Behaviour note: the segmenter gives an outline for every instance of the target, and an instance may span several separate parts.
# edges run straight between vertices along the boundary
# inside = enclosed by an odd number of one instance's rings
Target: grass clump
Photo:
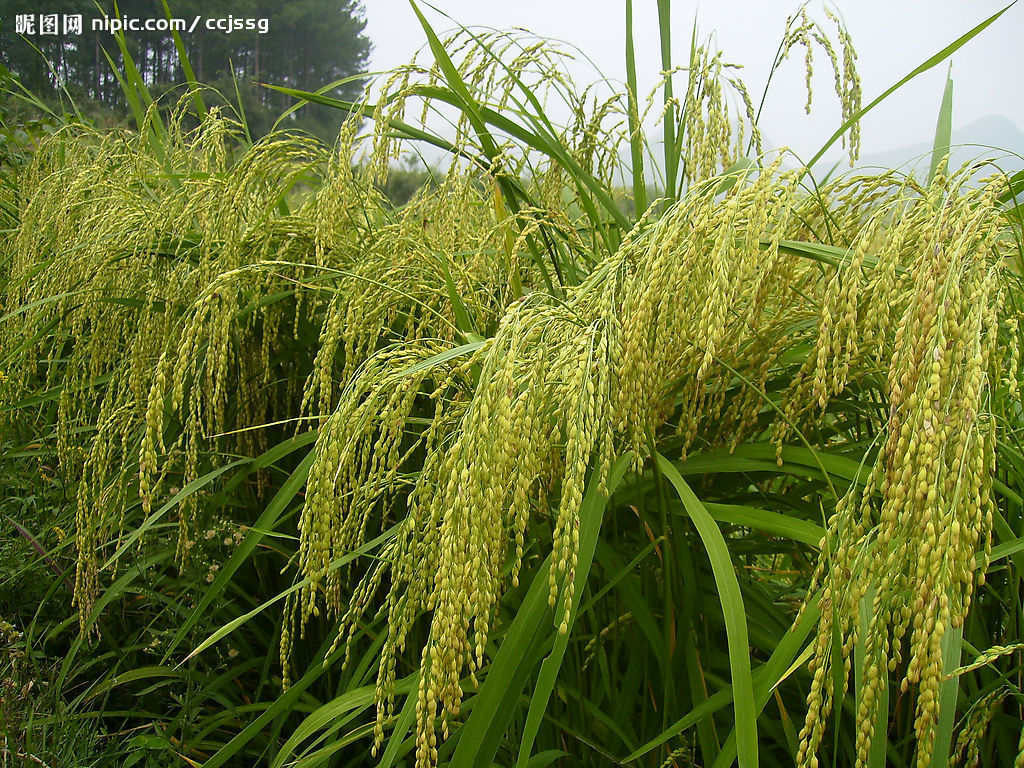
[[[930,178],[850,175],[819,183],[785,151],[756,152],[758,109],[721,55],[695,42],[678,98],[671,63],[647,110],[661,109],[665,157],[652,158],[636,93],[602,83],[579,92],[561,67],[562,52],[520,34],[459,32],[443,40],[422,20],[434,63],[396,69],[362,105],[289,90],[296,97],[354,111],[333,148],[281,133],[250,143],[243,127],[210,109],[191,130],[183,116],[201,102],[187,95],[166,125],[152,107],[134,134],[64,126],[8,174],[11,226],[0,241],[2,407],[12,457],[53,456],[76,509],[75,637],[53,683],[74,709],[161,740],[195,764],[361,765],[368,746],[383,765],[533,765],[563,757],[582,765],[758,764],[949,765],[962,758],[984,762],[1017,739],[1020,564],[1019,230],[1010,214],[1019,184],[981,163],[955,170],[938,161]],[[851,154],[862,108],[852,49],[841,25],[835,43],[803,12],[791,19],[776,63],[798,46],[819,46],[832,62]],[[381,191],[392,162],[412,142],[428,142],[452,155],[444,176],[397,207]],[[670,50],[669,3],[660,3],[662,44]],[[652,203],[644,168],[661,177]],[[623,186],[633,189],[635,213],[620,203]]]

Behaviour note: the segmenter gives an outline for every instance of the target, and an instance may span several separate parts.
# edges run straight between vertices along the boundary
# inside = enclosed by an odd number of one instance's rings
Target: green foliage
[[[1002,765],[1020,750],[1024,504],[1020,390],[1020,180],[935,165],[926,181],[889,173],[804,186],[810,169],[784,170],[782,154],[755,155],[757,110],[721,55],[694,39],[685,77],[668,75],[654,107],[606,83],[575,89],[557,48],[520,33],[438,33],[420,16],[434,62],[385,75],[365,102],[290,80],[274,93],[350,114],[332,151],[317,141],[233,120],[211,92],[188,92],[163,115],[127,40],[120,40],[121,81],[139,130],[101,130],[81,122],[9,127],[0,240],[0,409],[4,528],[0,556],[13,574],[0,583],[8,685],[5,752],[79,764],[327,766],[450,766],[895,765]],[[790,19],[780,51],[820,44],[834,62],[846,133],[864,112],[844,30],[831,42],[805,12]],[[423,142],[451,154],[444,173],[394,165]],[[666,148],[652,148],[641,130],[644,109],[664,106]],[[671,73],[669,3],[659,3],[665,71]],[[996,17],[914,71],[932,68]],[[455,110],[454,132],[432,120]]]
[[[366,71],[370,46],[359,0],[304,0],[286,3],[242,0],[182,0],[164,5],[158,0],[122,0],[116,4],[83,0],[61,3],[59,17],[81,15],[83,23],[82,33],[39,34],[38,14],[52,11],[25,0],[1,0],[0,5],[0,61],[22,85],[57,112],[81,110],[96,117],[111,112],[125,118],[129,109],[121,85],[111,72],[108,55],[119,72],[134,66],[155,98],[170,92],[161,102],[169,112],[180,94],[180,84],[187,80],[181,55],[170,31],[124,31],[125,47],[120,50],[115,33],[92,29],[92,21],[109,18],[147,19],[182,18],[190,26],[198,18],[195,30],[178,34],[195,79],[217,90],[220,104],[242,102],[251,135],[258,137],[268,134],[277,115],[290,105],[290,100],[261,86],[266,83],[309,90]],[[335,111],[312,107],[296,114],[289,127],[315,135],[329,143],[336,138],[342,119]],[[226,19],[265,21],[266,32],[257,28],[226,31],[206,28],[206,20]],[[364,82],[352,80],[331,87],[330,94],[346,99],[359,98]],[[16,35],[14,18],[25,13],[36,21],[36,34]]]

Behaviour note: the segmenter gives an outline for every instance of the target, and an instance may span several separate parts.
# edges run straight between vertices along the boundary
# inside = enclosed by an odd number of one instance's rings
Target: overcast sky
[[[857,50],[865,104],[965,32],[1008,4],[1002,0],[840,0],[833,4],[846,23]],[[465,26],[518,27],[579,46],[609,78],[624,80],[624,0],[433,0],[433,5]],[[795,0],[675,0],[672,4],[675,62],[685,61],[695,15],[702,35],[714,32],[727,61],[743,65],[742,76],[757,101],[789,15],[800,6]],[[954,129],[989,114],[1002,114],[1024,129],[1024,81],[1020,73],[1020,52],[1024,34],[1024,6],[1021,2],[953,56]],[[774,78],[761,127],[774,145],[786,144],[807,158],[841,123],[825,55],[816,49],[815,100],[811,117],[804,116],[803,61],[798,52]],[[864,154],[931,141],[945,81],[947,66],[942,64],[908,84],[866,117],[861,127]],[[371,66],[380,71],[405,62],[426,40],[407,0],[365,0],[367,32],[374,44]],[[655,83],[659,66],[656,0],[634,0],[638,71],[643,94]],[[453,21],[421,5],[437,31],[453,28]],[[813,17],[829,26],[820,2],[807,4]],[[574,75],[591,81],[597,77],[581,65]]]

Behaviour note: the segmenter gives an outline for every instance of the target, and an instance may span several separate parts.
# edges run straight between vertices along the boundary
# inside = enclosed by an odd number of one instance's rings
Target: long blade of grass
[[[949,764],[949,754],[952,744],[953,731],[956,723],[956,707],[961,680],[961,676],[948,674],[960,666],[963,634],[963,626],[946,628],[940,643],[944,677],[940,682],[937,701],[939,709],[931,764],[932,768],[943,768]]]
[[[1014,1],[982,22],[935,54],[927,59],[921,64],[848,119],[837,130],[824,144],[805,166],[808,170],[814,166],[822,157],[842,136],[849,128],[894,92],[919,75],[938,65],[991,25],[1007,11],[1016,4],[1018,0]]]
[[[509,205],[516,213],[520,209],[514,185],[508,174],[502,171],[497,143],[491,134],[481,113],[481,108],[472,95],[468,86],[452,61],[440,40],[414,0],[408,0],[423,29],[433,56],[444,77],[445,81],[457,99],[456,107],[466,115],[480,142],[481,149],[489,162],[486,170],[498,182]],[[540,253],[534,251],[534,259],[544,278],[550,292],[561,295],[561,287],[556,287],[552,281]]]
[[[298,745],[318,731],[334,724],[344,716],[367,710],[373,704],[375,695],[375,686],[371,685],[347,691],[319,707],[305,718],[294,730],[273,761],[270,768],[281,768],[293,753]],[[414,690],[418,680],[418,673],[414,673],[395,683],[395,693],[401,695]]]
[[[465,355],[469,355],[482,347],[484,343],[483,339],[469,342],[445,351],[436,354],[424,360],[410,366],[402,370],[396,378],[402,379],[422,371],[427,370],[455,358]]]
[[[233,759],[251,740],[265,731],[269,724],[277,718],[284,718],[295,709],[300,699],[309,687],[327,673],[331,661],[338,658],[344,654],[344,648],[337,649],[333,656],[326,656],[334,640],[333,636],[328,636],[314,657],[305,674],[285,691],[275,698],[265,710],[223,746],[208,760],[203,764],[203,768],[218,768]]]
[[[544,150],[537,144],[525,142],[532,148],[542,151],[568,171],[570,179],[580,193],[579,198],[594,228],[605,234],[606,230],[595,208],[584,190],[588,190],[601,204],[605,212],[625,231],[630,227],[628,220],[619,208],[606,185],[594,177],[588,168],[584,168],[561,142],[558,132],[547,115],[543,105],[534,90],[526,85],[516,71],[506,65],[487,43],[469,29],[461,27],[496,64],[504,70],[532,108],[532,114],[520,100],[510,93],[510,98],[518,106],[520,116],[525,117],[534,127],[537,134],[543,136],[548,148]],[[482,107],[485,114],[490,121],[493,110]],[[509,199],[510,204],[518,211],[515,199]],[[610,249],[615,250],[606,236]]]
[[[153,104],[153,100],[145,81],[131,56],[123,30],[117,30],[113,35],[120,51],[124,72],[122,76],[110,55],[103,49],[104,54],[120,85],[135,117],[140,134],[150,135],[154,152],[162,163],[166,158],[167,131],[157,113],[151,113],[150,108]],[[116,1],[114,7],[115,17],[120,15]],[[106,14],[101,7],[101,13]]]
[[[459,107],[463,110],[477,134],[484,152],[493,163],[496,159],[498,154],[497,145],[487,128],[479,111],[479,107],[458,70],[448,55],[442,43],[414,0],[410,0],[410,4],[427,38],[430,49],[448,85],[460,99]]]
[[[202,596],[189,617],[181,625],[166,650],[163,659],[165,663],[173,652],[209,606],[225,589],[238,569],[242,566],[269,531],[273,530],[283,512],[296,496],[305,482],[315,455],[311,450],[301,461],[233,552],[227,563],[220,568],[213,583],[202,592]],[[289,441],[287,445],[292,450],[296,450],[309,442]]]
[[[469,311],[459,292],[451,273],[449,261],[447,254],[442,253],[439,262],[442,268],[445,283],[449,298],[456,320],[456,325],[468,342],[473,340],[480,335],[475,333],[475,327]]]
[[[100,595],[83,623],[85,631],[78,634],[73,641],[70,648],[62,660],[59,672],[54,683],[56,690],[61,690],[70,672],[74,661],[81,647],[86,641],[88,631],[97,623],[107,606],[124,595],[127,589],[134,581],[143,577],[148,569],[171,558],[173,554],[171,550],[165,549],[147,558],[138,560]]]
[[[633,20],[633,0],[626,0],[625,10],[626,14],[625,28],[628,101],[628,121],[632,168],[633,197],[635,209],[635,215],[638,219],[647,208],[643,137],[639,120],[639,113]]]
[[[207,113],[201,92],[201,87],[196,78],[187,51],[180,34],[175,25],[171,24],[170,29],[172,37],[184,75],[191,89],[193,102],[199,119],[203,120]],[[161,0],[166,18],[172,21],[172,15],[167,0]]]
[[[711,516],[717,521],[763,531],[768,534],[784,537],[816,548],[825,534],[824,530],[820,525],[786,515],[745,505],[710,503],[705,503],[705,507]]]
[[[557,678],[579,610],[578,599],[570,613],[567,631],[556,636],[552,651],[542,664],[525,723],[516,768],[526,768],[533,745]],[[575,573],[575,595],[581,595],[593,562],[605,509],[608,497],[599,490],[596,473],[590,479],[580,509],[580,538],[577,567]],[[633,456],[629,454],[618,459],[610,469],[607,483],[609,494],[617,487]]]
[[[137,668],[116,674],[108,675],[94,687],[84,696],[83,701],[91,700],[115,687],[139,680],[146,680],[158,678],[184,679],[188,677],[187,671],[160,665],[152,665]]]
[[[547,603],[549,588],[548,574],[552,564],[550,554],[537,571],[526,595],[502,642],[479,691],[472,699],[473,708],[469,717],[458,733],[459,740],[451,762],[451,768],[474,768],[479,765],[489,765],[497,747],[514,712],[514,706],[533,668],[532,663],[548,633],[545,629],[545,618],[550,615]]]
[[[760,710],[767,702],[778,685],[809,658],[810,646],[800,653],[808,637],[816,627],[820,613],[818,605],[820,598],[816,596],[809,602],[800,621],[781,638],[767,662],[752,672],[755,694]],[[684,716],[620,761],[625,764],[635,761],[729,704],[733,698],[733,685],[726,685]],[[731,739],[731,748],[735,751],[735,739]],[[725,755],[730,745],[726,744],[722,749]]]
[[[671,200],[676,198],[676,184],[679,160],[676,144],[675,101],[673,85],[671,39],[671,0],[658,0],[657,4],[661,63],[661,70],[664,74],[663,95],[663,103],[665,110],[663,122],[664,135],[663,140],[665,180],[665,197]]]
[[[108,568],[118,561],[123,553],[143,536],[172,509],[176,507],[186,498],[205,488],[224,473],[246,463],[250,460],[242,459],[227,463],[188,483],[160,508],[150,514],[139,526],[135,527],[103,565],[104,569]]]
[[[952,112],[953,82],[951,76],[952,63],[950,64],[945,85],[937,122],[928,176],[929,183],[934,179],[939,167],[942,158],[950,152],[952,132]]]
[[[737,742],[737,752],[740,768],[754,768],[758,765],[757,716],[753,693],[746,618],[743,600],[728,547],[717,524],[672,463],[659,453],[654,457],[660,469],[675,489],[696,528],[710,559],[724,615],[729,649],[729,658],[733,687]]]
[[[403,753],[409,751],[414,743],[414,738],[406,739],[406,735],[410,732],[413,725],[418,697],[416,693],[419,685],[419,671],[415,675],[415,682],[397,719],[391,734],[382,754],[380,762],[377,768],[391,768]]]
[[[70,592],[74,593],[74,583],[66,574],[64,570],[58,565],[49,552],[27,528],[11,518],[4,516],[40,556],[47,565],[56,575],[58,579],[61,579]]]
[[[229,634],[268,608],[309,584],[309,579],[305,578],[263,602],[248,612],[236,618],[219,628],[194,648],[182,662],[189,660],[221,640]],[[395,536],[401,527],[401,523],[397,523],[381,534],[357,549],[332,562],[326,573],[332,572],[345,565],[372,551]]]

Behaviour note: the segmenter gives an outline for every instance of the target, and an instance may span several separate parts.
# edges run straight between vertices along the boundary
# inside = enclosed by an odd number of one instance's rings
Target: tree
[[[177,0],[171,4],[172,17],[184,19],[189,26],[198,18],[194,31],[180,33],[197,80],[216,88],[234,103],[238,94],[253,136],[264,134],[293,100],[262,85],[269,84],[312,90],[366,70],[370,52],[361,0],[300,0],[284,3],[262,0]],[[39,9],[33,0],[0,0],[0,62],[27,88],[46,100],[56,100],[64,90],[77,104],[92,103],[127,114],[127,105],[107,57],[123,72],[124,60],[112,32],[92,29],[94,20],[103,18],[91,0],[69,0],[62,5],[59,17],[81,15],[82,32],[65,32],[62,24],[56,35],[41,34]],[[126,49],[153,95],[162,94],[185,81],[184,71],[171,32],[137,30],[125,31]],[[311,106],[299,111],[287,124],[290,129],[305,130],[327,141],[333,140],[344,116],[335,110]],[[120,0],[118,10],[122,19],[163,19],[165,15],[160,0]],[[331,95],[348,100],[357,100],[363,89],[362,81],[352,81],[333,90]],[[227,19],[258,22],[239,30],[210,29],[206,22]],[[33,19],[35,28],[19,36],[15,22],[19,15]],[[113,17],[113,1],[105,0],[100,4]]]

